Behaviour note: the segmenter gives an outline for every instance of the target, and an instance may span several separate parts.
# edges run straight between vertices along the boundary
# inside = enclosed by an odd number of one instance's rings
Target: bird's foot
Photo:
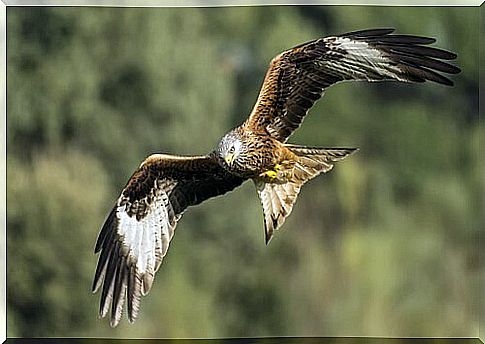
[[[273,169],[264,172],[260,174],[260,178],[261,177],[269,182],[284,182],[281,180],[284,176],[282,169],[281,171],[282,167],[280,164],[276,164]]]
[[[271,179],[275,179],[277,176],[277,172],[273,170],[269,170],[263,173],[262,174],[263,177],[267,177]]]

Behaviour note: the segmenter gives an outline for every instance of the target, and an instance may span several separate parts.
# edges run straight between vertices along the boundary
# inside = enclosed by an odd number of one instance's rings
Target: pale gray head
[[[220,140],[217,151],[219,159],[224,162],[227,166],[232,167],[236,161],[236,163],[240,161],[244,154],[247,150],[247,148],[244,144],[235,130],[229,132]]]

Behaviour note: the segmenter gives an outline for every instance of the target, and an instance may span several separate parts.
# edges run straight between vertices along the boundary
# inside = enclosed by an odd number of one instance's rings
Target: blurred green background
[[[284,7],[182,8],[95,8],[83,7],[7,8],[7,188],[8,260],[7,264],[8,336],[137,337],[333,336],[478,336],[479,200],[485,184],[478,171],[478,136],[485,131],[478,124],[479,8],[354,7]],[[262,210],[251,182],[232,193],[189,210],[179,223],[175,237],[150,294],[142,300],[141,315],[133,326],[124,320],[116,330],[97,318],[99,295],[91,295],[90,287],[97,257],[92,254],[97,233],[127,179],[143,159],[151,153],[206,154],[226,131],[243,121],[252,108],[269,61],[275,54],[307,40],[358,29],[395,26],[399,32],[437,37],[437,46],[456,52],[463,72],[455,77],[455,88],[428,83],[420,85],[348,83],[331,87],[290,141],[308,145],[361,147],[358,153],[304,187],[292,214],[267,248],[264,244]]]

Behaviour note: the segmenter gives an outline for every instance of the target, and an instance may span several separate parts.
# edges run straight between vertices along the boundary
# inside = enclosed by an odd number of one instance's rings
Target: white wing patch
[[[155,273],[159,268],[168,250],[169,243],[173,236],[176,224],[182,214],[174,214],[168,195],[176,185],[175,181],[168,179],[157,180],[149,195],[150,202],[147,197],[130,203],[129,198],[122,194],[118,200],[115,212],[116,222],[116,240],[120,245],[118,254],[115,246],[109,254],[120,255],[118,268],[110,266],[112,258],[106,263],[94,291],[99,288],[106,277],[108,268],[117,269],[116,274],[123,276],[118,280],[117,276],[112,279],[100,312],[101,318],[106,316],[112,303],[115,309],[110,322],[111,326],[117,326],[121,318],[126,290],[131,296],[128,301],[129,317],[130,321],[134,321],[138,313],[141,295],[146,295],[151,289]],[[118,286],[120,295],[115,291]],[[138,217],[139,212],[144,214]]]
[[[169,244],[174,235],[177,222],[188,207],[198,204],[209,198],[224,194],[243,183],[244,179],[230,175],[222,169],[213,155],[203,156],[169,156],[160,154],[149,156],[133,174],[104,223],[98,236],[94,251],[100,254],[93,281],[92,291],[96,292],[102,285],[99,313],[100,317],[105,317],[111,309],[110,326],[117,326],[122,316],[124,303],[127,302],[128,321],[135,322],[140,306],[141,296],[146,295],[151,289],[156,271],[160,268],[162,261],[168,250]]]
[[[153,198],[151,202],[148,206],[148,212],[143,218],[137,219],[136,215],[130,216],[126,211],[126,205],[121,205],[123,195],[118,203],[116,214],[118,221],[117,232],[120,236],[123,247],[122,250],[128,257],[127,265],[135,265],[137,273],[142,279],[143,283],[142,293],[144,295],[149,292],[153,281],[154,274],[160,266],[163,258],[167,252],[169,243],[173,236],[176,222],[168,197],[168,195],[175,185],[173,182],[163,180],[158,183],[157,187],[152,190]]]
[[[353,40],[345,37],[332,37],[332,44],[345,51],[346,53],[343,57],[335,62],[331,60],[326,61],[326,65],[332,67],[341,72],[346,79],[357,79],[371,81],[383,80],[387,78],[396,79],[402,81],[408,81],[407,78],[400,76],[402,72],[393,61],[388,58],[382,51],[373,47],[366,42]]]

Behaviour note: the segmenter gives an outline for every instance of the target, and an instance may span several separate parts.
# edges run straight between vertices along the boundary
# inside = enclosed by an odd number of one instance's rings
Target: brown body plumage
[[[392,35],[393,29],[374,29],[321,38],[295,47],[276,56],[271,62],[256,103],[247,121],[224,136],[214,151],[205,156],[178,156],[155,154],[147,158],[131,177],[105,222],[98,237],[95,249],[100,254],[93,283],[93,292],[101,288],[100,317],[111,312],[111,325],[116,326],[121,318],[124,300],[127,300],[128,319],[133,322],[138,314],[140,297],[148,293],[153,283],[154,275],[167,251],[178,221],[188,207],[198,204],[211,197],[224,194],[250,179],[254,182],[263,208],[266,243],[290,214],[303,184],[317,175],[331,170],[334,162],[341,160],[353,152],[354,148],[331,148],[309,147],[287,144],[288,137],[299,127],[312,105],[321,97],[328,86],[341,81],[356,80],[372,81],[393,80],[408,82],[423,82],[427,80],[451,86],[451,81],[438,72],[458,74],[459,68],[442,61],[457,58],[454,53],[426,46],[435,40],[431,38],[405,35]]]

